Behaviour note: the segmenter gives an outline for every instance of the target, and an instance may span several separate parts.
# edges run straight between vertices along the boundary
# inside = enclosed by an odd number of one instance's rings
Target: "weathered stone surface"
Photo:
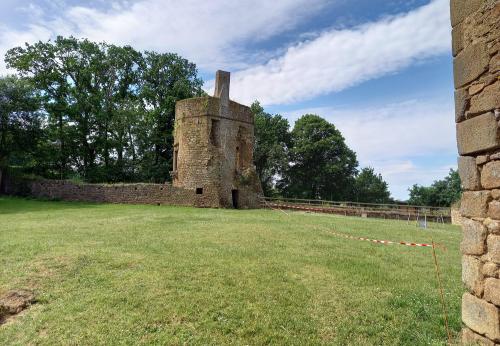
[[[473,96],[470,102],[470,107],[466,114],[478,114],[487,112],[492,111],[496,108],[500,108],[500,81],[488,86],[478,94]],[[470,87],[469,92],[474,87]]]
[[[484,290],[484,299],[498,306],[500,306],[500,279],[491,278],[487,278],[485,281]]]
[[[491,191],[492,198],[497,199],[499,199],[500,197],[500,191],[499,189],[495,189]]]
[[[462,317],[463,321],[469,328],[478,333],[484,335],[488,338],[494,340],[500,340],[500,320],[499,309],[494,305],[476,297],[468,293],[465,293],[462,298]]]
[[[496,200],[489,203],[488,214],[489,217],[496,220],[500,220],[500,201],[499,201]]]
[[[500,160],[500,152],[499,152],[492,154],[489,156],[489,160]],[[499,120],[498,117],[499,116],[496,116],[497,120]]]
[[[230,77],[228,72],[219,71],[216,76],[215,97],[201,97],[182,100],[176,103],[174,138],[174,169],[172,173],[174,187],[194,189],[205,195],[205,189],[214,191],[218,207],[258,207],[260,202],[259,197],[262,191],[253,160],[254,132],[254,117],[249,107],[244,106],[229,99],[229,89]]]
[[[480,183],[480,178],[479,171],[477,167],[475,157],[467,156],[460,156],[458,159],[458,170],[460,177],[463,190],[477,190],[481,188]]]
[[[494,73],[500,71],[500,54],[496,54],[491,60],[489,65],[489,69],[491,73]]]
[[[462,257],[462,281],[469,292],[479,296],[483,293],[484,287],[484,278],[482,270],[482,264],[480,260],[475,257],[466,255]]]
[[[482,272],[484,277],[498,278],[499,272],[499,265],[495,263],[491,262],[488,262],[483,265]]]
[[[463,235],[463,239],[461,243],[461,250],[463,254],[474,255],[481,255],[485,253],[486,238],[488,233],[486,227],[480,222],[472,220],[467,218],[462,218]]]
[[[488,162],[489,158],[489,156],[487,155],[480,155],[476,157],[476,165],[482,165],[487,162]]]
[[[463,26],[462,24],[457,24],[452,30],[452,53],[454,57],[457,56],[458,53],[462,51],[464,47]]]
[[[487,228],[489,232],[493,234],[498,232],[499,234],[500,232],[500,221],[498,220],[494,220],[490,218],[487,218],[484,220],[484,224]]]
[[[489,235],[487,239],[488,259],[493,262],[500,264],[500,235]]]
[[[484,89],[485,85],[482,81],[481,83],[471,85],[468,90],[469,90],[469,95],[474,95],[478,93]]]
[[[455,102],[455,122],[457,123],[462,121],[465,120],[465,114],[468,109],[470,104],[470,100],[467,89],[465,88],[461,88],[463,89],[459,89],[455,90],[454,96]]]
[[[478,187],[474,188],[476,175],[471,162],[461,162],[461,175],[465,191],[462,198],[461,213],[470,217],[462,221],[465,235],[460,248],[464,254],[462,278],[467,288],[472,294],[468,293],[463,296],[462,311],[463,322],[470,328],[464,328],[462,335],[463,344],[492,345],[500,345],[500,268],[500,149],[500,79],[500,12],[500,0],[451,0],[451,13],[454,63],[456,120],[457,124],[457,142],[460,156],[474,156],[479,179]]]
[[[500,187],[500,161],[492,161],[484,165],[481,174],[481,183],[483,187],[487,189],[491,189]]]
[[[494,342],[476,333],[475,333],[468,328],[463,328],[462,333],[462,345],[467,346],[496,346]]]
[[[493,113],[491,112],[463,121],[457,124],[457,142],[460,155],[466,155],[497,148],[500,147],[500,141],[498,137],[498,129],[497,122]]]
[[[478,43],[474,44],[467,47],[459,54],[454,58],[454,64],[455,88],[459,88],[475,80],[485,72],[488,68],[489,60],[489,56],[486,45],[483,41]]]
[[[451,0],[450,5],[451,5],[451,9],[450,13],[451,17],[451,23],[453,27],[464,20],[468,16],[470,16],[473,12],[477,11],[482,4],[482,0]]]
[[[487,217],[487,212],[488,204],[491,198],[491,195],[489,191],[467,191],[462,194],[461,207],[460,209],[462,216],[469,217],[469,218],[476,217]]]

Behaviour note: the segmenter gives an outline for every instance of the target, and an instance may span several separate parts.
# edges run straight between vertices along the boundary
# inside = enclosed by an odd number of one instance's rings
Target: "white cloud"
[[[168,0],[142,0],[131,3],[127,2],[117,2],[109,8],[103,9],[81,6],[65,7],[58,16],[45,16],[40,12],[36,17],[38,18],[28,30],[18,31],[11,28],[0,27],[0,54],[4,54],[8,48],[38,39],[45,40],[60,35],[70,35],[119,44],[129,44],[139,49],[175,52],[197,63],[200,67],[208,69],[224,68],[231,69],[249,67],[246,58],[251,56],[252,62],[256,62],[254,53],[244,52],[243,45],[263,40],[290,29],[301,21],[320,10],[327,0],[290,0],[270,1],[266,0],[242,1],[218,0],[205,1],[189,0],[184,1]]]
[[[384,107],[372,107],[337,109],[327,107],[321,108],[300,109],[289,114],[288,118],[293,121],[301,115],[309,113],[318,114],[334,124],[343,134],[347,143],[357,154],[361,167],[371,166],[385,178],[394,196],[402,199],[407,198],[407,188],[416,183],[427,185],[446,176],[450,168],[455,167],[456,146],[453,105],[450,101],[433,100],[429,101],[413,100],[407,102],[389,105]],[[437,157],[445,158],[440,160],[436,162]]]
[[[320,95],[345,89],[367,80],[398,71],[416,61],[450,51],[449,0],[434,0],[429,4],[405,14],[387,18],[350,29],[326,31],[313,40],[303,42],[289,48],[284,55],[266,63],[235,73],[233,77],[232,98],[245,103],[250,103],[257,99],[265,105],[294,103]]]

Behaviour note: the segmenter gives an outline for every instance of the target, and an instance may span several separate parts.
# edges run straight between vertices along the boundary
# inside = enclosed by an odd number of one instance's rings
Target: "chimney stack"
[[[218,70],[216,73],[214,98],[215,97],[221,98],[221,102],[228,102],[229,100],[230,75],[230,72],[229,72]]]

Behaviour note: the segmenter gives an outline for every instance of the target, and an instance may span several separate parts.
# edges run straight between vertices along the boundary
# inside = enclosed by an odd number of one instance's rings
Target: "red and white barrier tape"
[[[363,237],[358,237],[344,234],[331,231],[325,231],[325,232],[341,237],[348,239],[359,240],[388,245],[401,245],[415,247],[433,247],[433,244],[421,243],[417,243],[401,241],[380,240]],[[328,209],[318,208],[314,208],[298,206],[269,203],[266,202],[267,205],[271,207],[276,207],[281,211],[280,207],[284,207],[288,209],[310,210],[313,211],[328,211]],[[446,248],[442,245],[434,243],[435,247],[443,248],[446,252]]]
[[[358,237],[344,234],[335,232],[333,231],[324,231],[326,232],[337,236],[346,238],[347,239],[359,240],[364,241],[389,245],[402,245],[416,247],[430,247],[434,246],[432,244],[422,243],[416,243],[400,241],[399,242],[395,241],[383,240],[372,239],[363,237]]]

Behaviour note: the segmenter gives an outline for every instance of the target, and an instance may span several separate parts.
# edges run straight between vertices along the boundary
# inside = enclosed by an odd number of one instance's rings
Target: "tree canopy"
[[[64,178],[77,176],[87,181],[144,181],[163,182],[169,175],[171,168],[173,139],[174,107],[177,100],[203,94],[202,81],[197,74],[196,66],[175,54],[147,52],[141,53],[128,46],[123,47],[73,38],[58,37],[55,41],[41,42],[11,49],[5,56],[8,67],[16,69],[21,77],[29,81],[41,98],[41,111],[44,115],[44,129],[48,142],[53,144],[53,149],[47,150],[46,167],[38,167],[43,176]]]
[[[275,187],[276,180],[283,175],[286,169],[288,162],[289,149],[291,144],[291,137],[288,120],[279,115],[272,115],[265,112],[263,108],[257,101],[250,106],[255,118],[255,133],[254,160],[255,165],[262,184],[263,190],[266,195],[270,195],[276,192]]]
[[[297,120],[291,133],[291,143],[289,163],[280,183],[285,195],[303,198],[339,200],[348,199],[352,196],[352,188],[358,164],[355,153],[347,146],[343,137],[338,129],[332,124],[317,115],[307,114]]]
[[[461,181],[457,170],[450,169],[449,174],[444,179],[435,181],[432,185],[427,187],[415,184],[409,189],[410,197],[408,202],[413,205],[422,205],[440,207],[448,207],[459,200],[461,195]]]
[[[382,178],[381,174],[376,174],[373,168],[367,167],[361,170],[355,179],[354,189],[357,202],[372,203],[388,203],[392,201],[390,195],[388,188],[388,184]]]

